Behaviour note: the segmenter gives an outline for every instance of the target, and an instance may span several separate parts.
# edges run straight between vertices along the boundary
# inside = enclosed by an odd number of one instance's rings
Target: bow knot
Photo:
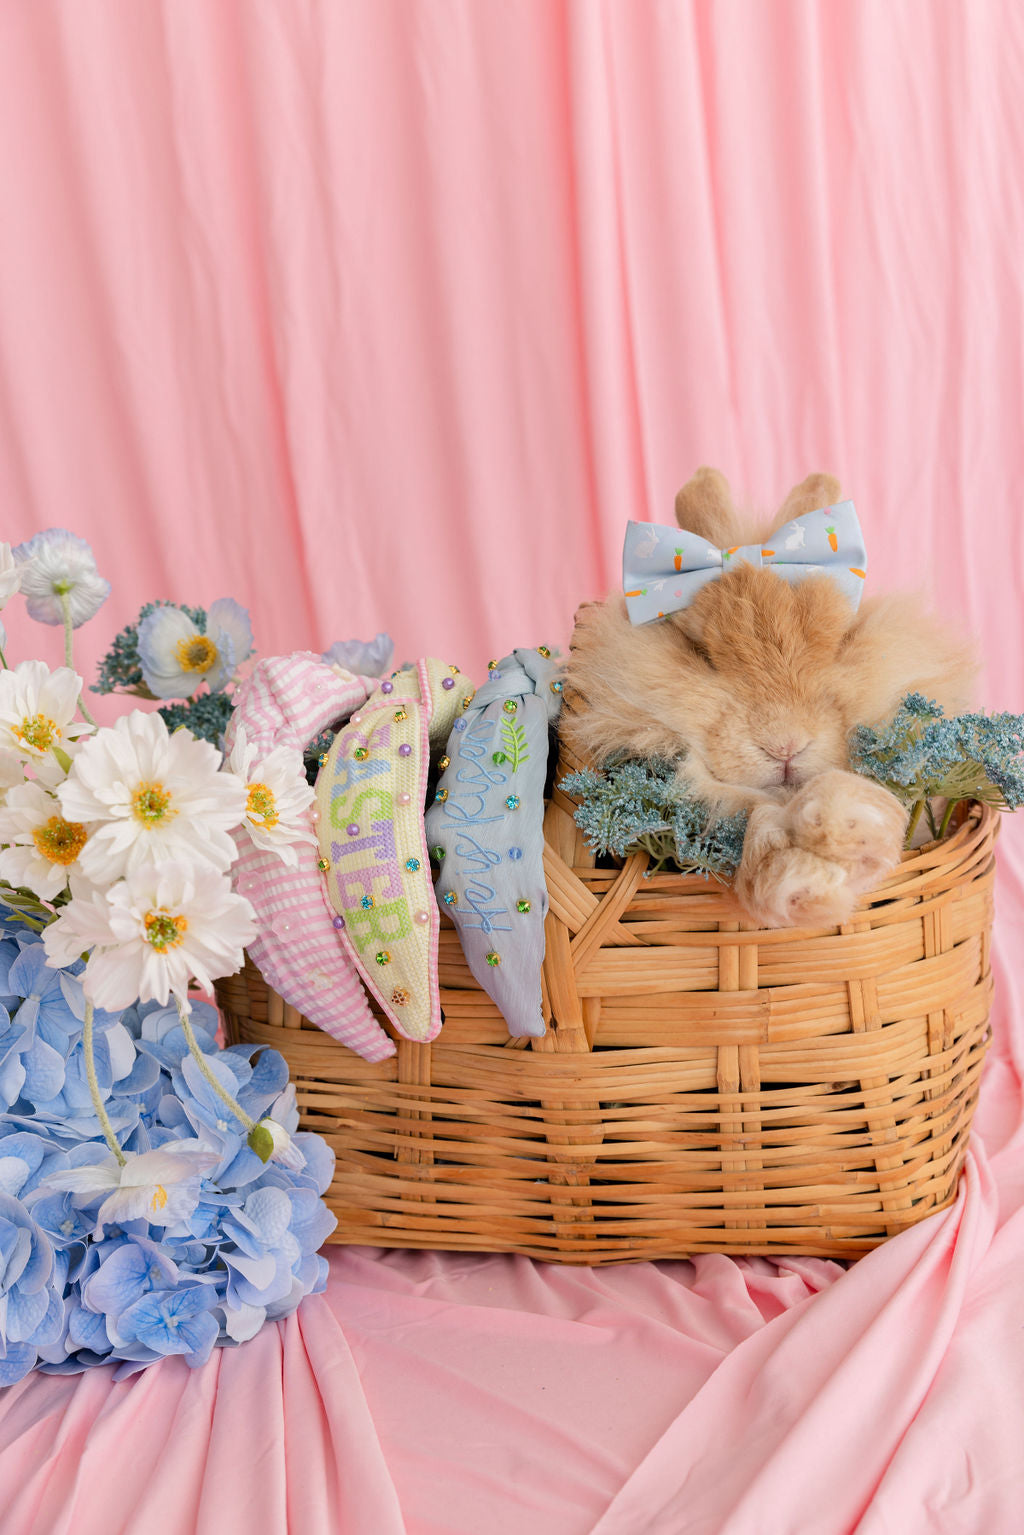
[[[767,568],[793,583],[813,574],[826,574],[835,579],[855,609],[859,603],[866,573],[866,555],[862,533],[852,500],[798,516],[775,531],[768,543],[719,549],[698,536],[681,529],[636,522],[628,523],[623,552],[623,584],[630,621],[636,626],[690,606],[701,588],[741,562]]]

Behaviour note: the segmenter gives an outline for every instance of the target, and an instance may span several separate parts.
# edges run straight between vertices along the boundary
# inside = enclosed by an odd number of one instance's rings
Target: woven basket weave
[[[307,1022],[268,988],[252,964],[217,987],[230,1040],[272,1045],[285,1055],[296,1084],[303,1128],[320,1131],[336,1151],[338,1167],[327,1200],[338,1219],[334,1242],[506,1252],[581,1264],[720,1252],[854,1257],[952,1201],[966,1146],[988,1034],[995,814],[977,806],[948,840],[916,849],[840,930],[756,930],[744,921],[729,889],[698,877],[646,874],[647,855],[631,856],[620,869],[597,869],[572,819],[573,804],[557,791],[547,811],[545,864],[550,900],[543,982],[548,1035],[531,1043],[510,1039],[497,1009],[471,976],[453,927],[442,917],[439,966],[444,1028],[430,1046],[399,1040],[397,1057],[371,1065]]]

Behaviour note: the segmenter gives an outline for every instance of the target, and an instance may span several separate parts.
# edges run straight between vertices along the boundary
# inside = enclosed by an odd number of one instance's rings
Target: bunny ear
[[[797,517],[818,509],[834,505],[841,500],[840,482],[830,474],[818,472],[809,475],[789,492],[774,522],[775,529]]]
[[[678,492],[675,501],[675,517],[680,528],[706,540],[718,548],[736,541],[732,536],[735,522],[735,514],[728,482],[720,470],[703,465]]]

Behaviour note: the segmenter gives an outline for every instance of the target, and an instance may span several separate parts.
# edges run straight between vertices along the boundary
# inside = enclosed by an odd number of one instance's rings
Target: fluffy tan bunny
[[[597,765],[616,753],[676,760],[685,792],[706,801],[720,814],[751,813],[734,890],[750,917],[763,926],[833,925],[847,920],[860,894],[873,887],[899,860],[908,818],[902,805],[881,787],[849,771],[847,743],[852,726],[887,721],[905,694],[917,690],[955,714],[967,706],[976,665],[972,646],[910,596],[866,597],[857,613],[829,575],[812,575],[792,585],[768,569],[741,564],[702,588],[689,608],[646,624],[631,625],[621,594],[580,608],[568,668],[562,737],[577,754]],[[718,471],[702,467],[676,496],[678,525],[720,548],[769,541],[775,529],[809,511],[839,502],[839,484],[831,476],[812,474],[794,489],[769,525],[746,525],[734,508],[726,480]]]

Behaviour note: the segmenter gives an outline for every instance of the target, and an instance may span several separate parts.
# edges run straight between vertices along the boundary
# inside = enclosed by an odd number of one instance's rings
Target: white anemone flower
[[[248,611],[232,599],[226,598],[214,602],[206,612],[206,633],[201,632],[189,615],[174,605],[159,606],[139,623],[137,646],[144,681],[155,697],[179,699],[191,697],[204,680],[212,691],[223,690],[232,679],[237,668],[251,654],[253,638]]]
[[[6,542],[0,542],[0,610],[4,607],[13,595],[21,588],[21,567],[14,557],[10,544]]]
[[[298,749],[281,746],[275,748],[265,756],[259,757],[257,748],[247,740],[245,728],[239,725],[226,767],[246,782],[247,798],[243,826],[256,847],[277,853],[286,866],[298,867],[298,852],[295,844],[301,842],[316,844],[317,839],[311,825],[309,812],[315,798],[315,791],[306,781],[302,754]]]
[[[77,628],[92,618],[109,594],[111,584],[99,575],[92,549],[86,540],[64,529],[53,528],[39,533],[13,550],[13,556],[20,566],[21,589],[26,598],[28,613],[33,619],[51,625],[62,625],[65,620],[65,600],[68,606],[72,627]]]
[[[97,1224],[114,1223],[121,1224],[141,1218],[156,1226],[166,1227],[188,1218],[199,1203],[202,1176],[218,1164],[220,1154],[202,1146],[198,1141],[183,1140],[140,1154],[128,1154],[123,1166],[112,1154],[99,1162],[48,1174],[39,1181],[56,1190],[69,1190],[84,1205],[100,1194],[107,1194],[97,1213]]]
[[[23,887],[51,902],[66,887],[87,839],[87,829],[83,824],[65,820],[58,800],[36,781],[24,781],[9,789],[0,812],[0,843],[7,844],[0,851],[0,877],[16,888]]]
[[[82,686],[82,679],[69,667],[59,667],[52,671],[42,661],[32,659],[0,672],[0,752],[13,752],[22,762],[30,764],[40,777],[63,775],[56,753],[70,755],[69,744],[75,737],[91,732],[93,727],[75,717]]]
[[[141,868],[105,892],[93,890],[88,896],[73,897],[42,935],[49,964],[63,967],[91,948],[83,978],[84,993],[98,1007],[119,1012],[137,999],[166,1005],[171,995],[187,1003],[190,980],[194,979],[202,989],[211,990],[215,980],[241,969],[245,948],[257,935],[253,909],[246,899],[232,892],[228,875],[173,863]]]
[[[156,860],[169,859],[225,870],[238,854],[230,831],[241,823],[245,812],[246,788],[239,776],[221,769],[221,758],[215,747],[182,728],[170,734],[161,715],[137,710],[96,732],[78,751],[66,780],[57,789],[64,817],[85,824],[95,823],[82,854],[82,872],[97,885],[105,885]]]

